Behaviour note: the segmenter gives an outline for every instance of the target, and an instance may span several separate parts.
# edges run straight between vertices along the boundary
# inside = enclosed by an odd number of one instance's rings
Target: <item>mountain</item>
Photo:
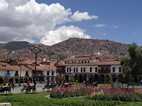
[[[7,49],[8,50],[14,50],[12,51],[17,50],[28,48],[32,46],[33,45],[28,42],[24,41],[12,41],[14,42],[9,42],[4,45],[3,48]]]
[[[112,41],[106,40],[90,39],[85,39],[75,38],[71,38],[67,40],[60,43],[56,44],[52,46],[51,47],[51,51],[55,51],[53,52],[58,53],[66,55],[84,55],[93,54],[98,52],[110,54],[115,55],[121,56],[122,55],[126,55],[127,53],[128,45],[126,44],[124,44]]]
[[[98,52],[105,54],[108,54],[118,56],[123,56],[127,54],[128,44],[124,44],[117,42],[107,40],[89,39],[71,38],[69,39],[51,46],[47,46],[42,44],[32,44],[28,42],[22,41],[15,41],[4,44],[0,44],[0,58],[3,57],[2,54],[6,54],[5,52],[7,52],[7,54],[11,51],[15,51],[16,52],[15,56],[17,57],[20,56],[24,58],[33,58],[34,56],[31,51],[30,48],[34,45],[38,46],[41,50],[41,52],[39,55],[39,57],[48,57],[55,58],[58,56],[60,56],[60,58],[63,58],[67,56],[78,55],[90,55],[94,54]]]

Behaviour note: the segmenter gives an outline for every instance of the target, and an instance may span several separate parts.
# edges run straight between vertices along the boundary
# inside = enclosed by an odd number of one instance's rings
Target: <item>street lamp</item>
[[[41,51],[41,49],[36,46],[32,46],[31,49],[32,53],[34,54],[34,58],[35,60],[34,64],[33,77],[32,75],[33,78],[34,84],[36,80],[35,79],[36,74],[35,76],[35,74],[37,70],[37,60],[38,62],[37,58],[38,60],[38,55]]]

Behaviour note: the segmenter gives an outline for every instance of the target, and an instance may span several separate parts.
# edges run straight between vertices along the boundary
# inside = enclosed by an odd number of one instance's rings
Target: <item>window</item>
[[[29,75],[28,71],[26,71],[25,76],[28,77],[29,77]]]
[[[83,68],[81,66],[81,72],[83,72]]]
[[[47,75],[49,75],[49,72],[47,72]]]
[[[54,71],[52,71],[52,77],[54,75]]]
[[[78,72],[78,68],[76,68],[76,72]]]
[[[95,71],[96,73],[98,70],[96,66]]]
[[[122,70],[121,66],[120,68],[119,66],[119,72],[123,71]]]
[[[90,72],[92,72],[92,67],[90,67]]]
[[[70,67],[69,69],[70,73],[72,70]]]
[[[74,67],[73,71],[74,69],[74,73],[77,72],[78,72],[78,68],[76,67]]]
[[[84,60],[84,63],[89,63],[89,60]]]
[[[87,71],[86,70],[85,66],[83,69],[83,72]]]
[[[74,72],[76,72],[76,68],[74,66]]]
[[[83,64],[84,62],[82,59],[81,63]]]
[[[71,72],[71,67],[68,67],[67,70],[67,72]]]
[[[71,63],[73,64],[74,62],[72,59]]]
[[[6,67],[6,65],[2,64],[2,67]]]
[[[88,61],[87,59],[87,63],[90,63],[89,59]]]
[[[113,66],[112,71],[115,72],[115,67],[114,68]]]
[[[71,72],[71,68],[67,68],[67,72]]]

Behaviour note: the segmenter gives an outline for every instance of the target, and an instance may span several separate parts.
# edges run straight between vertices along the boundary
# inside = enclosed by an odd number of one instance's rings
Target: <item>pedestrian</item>
[[[36,82],[37,81],[33,80],[34,86],[33,85],[33,90],[36,91]]]

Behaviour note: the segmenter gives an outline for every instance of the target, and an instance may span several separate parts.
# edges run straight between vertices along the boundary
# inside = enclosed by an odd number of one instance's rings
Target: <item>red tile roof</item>
[[[76,65],[74,64],[79,65],[115,65],[120,64],[120,60],[119,57],[117,57],[110,55],[99,55],[101,56],[95,55],[87,55],[83,56],[75,56],[65,59],[63,63],[63,61],[58,63],[60,64],[58,65]],[[80,62],[82,61],[87,61],[85,62]]]

